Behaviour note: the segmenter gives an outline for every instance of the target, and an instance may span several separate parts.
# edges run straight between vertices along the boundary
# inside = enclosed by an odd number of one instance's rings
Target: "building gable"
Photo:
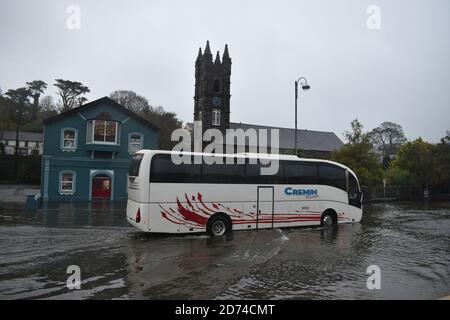
[[[106,97],[103,97],[90,103],[55,116],[44,121],[44,156],[52,156],[78,158],[100,157],[101,153],[107,157],[115,159],[119,158],[126,159],[130,159],[130,147],[132,136],[141,136],[140,140],[143,148],[156,149],[157,145],[158,128],[149,122]],[[117,123],[113,133],[114,141],[105,141],[105,143],[98,142],[93,140],[94,132],[93,124],[99,121],[112,121]],[[73,139],[69,149],[63,145],[68,141],[63,136],[65,132],[69,132]]]
[[[111,107],[143,124],[150,127],[155,131],[159,131],[158,127],[149,121],[141,117],[108,97],[104,97],[88,103],[81,106],[67,111],[46,119],[43,121],[44,125],[47,125],[68,117],[75,115],[78,113],[83,114],[89,110],[93,109],[99,106],[106,105],[111,106]]]

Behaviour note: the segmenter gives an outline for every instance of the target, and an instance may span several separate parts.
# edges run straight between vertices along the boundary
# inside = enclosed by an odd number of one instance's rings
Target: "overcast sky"
[[[352,119],[359,118],[368,131],[384,121],[392,121],[401,124],[409,140],[420,136],[431,142],[438,142],[450,128],[450,0],[388,0],[252,1],[150,1],[74,0],[46,1],[0,0],[0,87],[4,90],[24,86],[26,81],[41,79],[52,85],[56,77],[81,82],[90,87],[89,101],[109,94],[115,89],[129,89],[147,97],[152,105],[162,105],[165,109],[175,112],[185,122],[193,119],[194,65],[199,48],[209,40],[214,54],[228,43],[232,60],[231,95],[231,121],[277,126],[294,127],[294,80],[304,75],[312,87],[310,91],[299,93],[299,127],[314,130],[333,131],[342,139]],[[66,26],[68,5],[77,4],[81,10],[81,29],[69,30]],[[370,5],[379,5],[381,16],[380,30],[367,28],[367,19],[376,17],[365,12]],[[55,95],[55,88],[50,85],[46,93]]]

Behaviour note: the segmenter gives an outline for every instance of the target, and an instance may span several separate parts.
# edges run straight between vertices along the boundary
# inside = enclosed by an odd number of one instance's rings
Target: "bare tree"
[[[147,109],[151,107],[147,98],[138,94],[133,91],[129,90],[116,90],[110,94],[110,98],[125,107],[129,110],[135,113],[140,113]]]
[[[176,144],[171,141],[171,135],[174,130],[181,127],[182,123],[177,117],[175,113],[170,112],[166,112],[162,106],[152,107],[149,103],[148,99],[130,90],[118,90],[110,93],[110,98],[114,100],[128,109],[146,119],[150,122],[156,125],[159,129],[159,139],[158,144],[160,149],[169,150]]]
[[[57,103],[57,106],[60,112],[64,112],[80,106],[86,102],[88,99],[82,96],[90,92],[90,89],[82,84],[83,83],[73,81],[60,79],[55,79],[56,83],[54,84],[58,89],[58,94],[60,98]]]
[[[45,112],[54,111],[57,109],[56,105],[52,96],[48,95],[46,96],[44,96],[40,101],[39,107],[42,112]]]
[[[369,133],[369,137],[372,143],[376,149],[383,157],[384,161],[392,158],[397,152],[400,146],[406,142],[407,140],[404,134],[402,127],[396,123],[385,121],[380,126],[375,128]]]

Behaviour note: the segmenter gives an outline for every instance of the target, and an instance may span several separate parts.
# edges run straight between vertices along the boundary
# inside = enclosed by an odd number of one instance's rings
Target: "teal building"
[[[133,153],[141,149],[158,149],[158,128],[145,119],[134,113],[107,97],[99,99],[44,120],[44,140],[41,179],[41,193],[44,201],[90,201],[96,199],[104,199],[112,201],[122,201],[127,199],[128,167]]]

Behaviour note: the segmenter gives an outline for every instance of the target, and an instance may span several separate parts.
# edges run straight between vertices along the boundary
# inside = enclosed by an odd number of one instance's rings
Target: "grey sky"
[[[162,105],[167,110],[176,112],[183,121],[193,121],[194,65],[199,46],[204,47],[208,38],[214,53],[228,43],[232,61],[231,120],[265,125],[294,127],[294,80],[300,76],[306,76],[313,89],[300,93],[299,127],[314,130],[334,131],[340,138],[352,119],[358,117],[368,131],[386,120],[401,124],[409,140],[421,136],[428,141],[437,142],[450,127],[450,0],[419,1],[331,0],[307,1],[113,1],[109,0],[95,1],[44,1],[0,0],[0,87],[4,90],[24,86],[26,81],[41,79],[51,84],[58,78],[80,81],[91,88],[90,100],[102,97],[117,89],[131,89],[147,97],[153,105]],[[73,3],[81,7],[81,30],[66,29],[67,7]],[[368,30],[366,8],[373,3],[381,8],[381,30]],[[46,92],[55,95],[55,88],[51,85]]]

